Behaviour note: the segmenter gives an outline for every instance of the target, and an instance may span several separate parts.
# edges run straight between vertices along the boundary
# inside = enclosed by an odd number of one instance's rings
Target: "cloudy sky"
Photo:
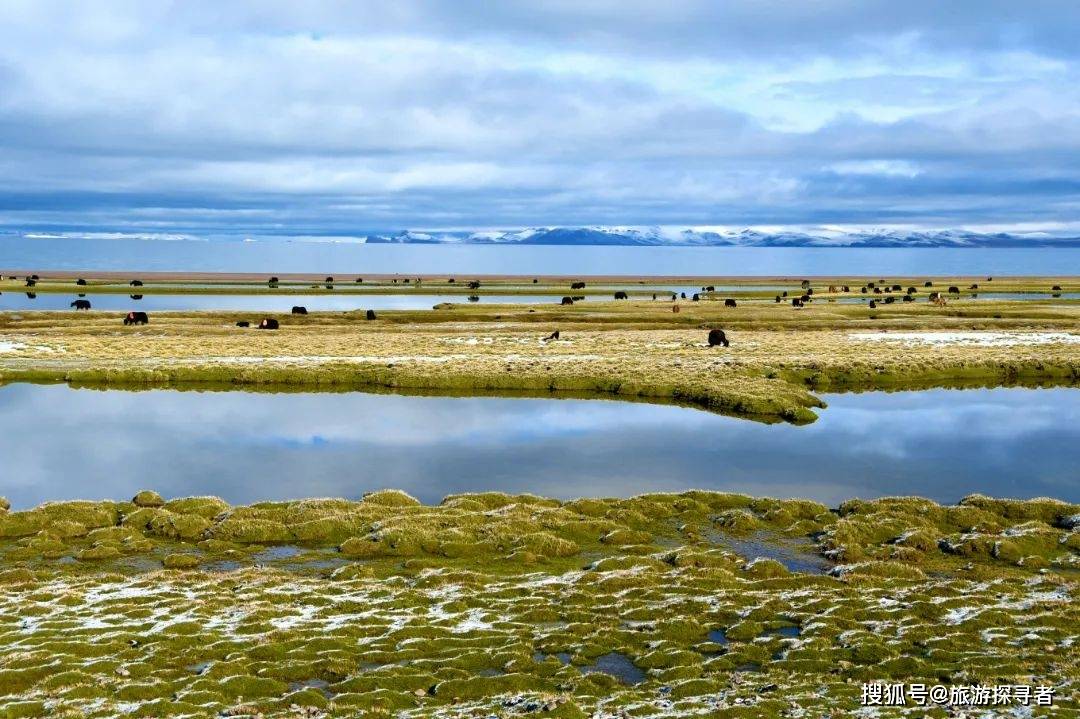
[[[800,3],[760,0],[601,0],[326,2],[67,2],[0,0],[0,230],[90,230],[334,234],[405,228],[509,228],[537,225],[803,225],[828,224],[1020,228],[1077,226],[1080,195],[1080,5],[1073,0],[906,0],[822,0]]]

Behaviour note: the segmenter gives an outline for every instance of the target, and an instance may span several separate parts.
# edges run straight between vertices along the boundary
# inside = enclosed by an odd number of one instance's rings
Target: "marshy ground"
[[[448,301],[425,311],[379,311],[372,321],[363,310],[274,316],[282,326],[275,332],[236,327],[238,320],[257,324],[263,316],[252,312],[154,312],[149,325],[123,327],[118,312],[0,312],[0,381],[35,380],[105,385],[207,383],[296,386],[383,387],[405,391],[466,392],[599,393],[657,401],[675,401],[769,420],[812,421],[820,404],[814,390],[895,388],[962,383],[1076,383],[1080,377],[1080,301],[1067,299],[1007,300],[970,299],[977,290],[948,293],[948,289],[980,284],[969,278],[901,278],[884,283],[866,278],[816,279],[805,287],[791,279],[711,280],[732,290],[699,293],[699,302],[635,289],[644,279],[607,282],[605,294],[562,306],[556,294],[598,291],[599,281],[575,292],[549,278],[536,286],[521,278],[484,279],[478,292],[504,293],[515,287],[553,294],[551,303],[487,305]],[[1061,278],[1000,278],[992,280],[994,290],[1014,293],[1080,290],[1080,282]],[[226,281],[168,279],[139,288],[145,292],[182,286],[196,292]],[[707,347],[710,328],[725,329],[732,346]],[[813,300],[803,308],[791,307],[790,298],[811,291]],[[609,299],[611,286],[627,286],[630,300]],[[42,286],[74,289],[69,279],[40,281]],[[767,290],[753,289],[764,283],[786,283],[791,290]],[[929,303],[929,292],[944,292],[946,305]],[[404,291],[379,280],[375,291]],[[235,290],[254,291],[253,280]],[[557,329],[559,340],[542,340]]]
[[[1075,716],[1080,606],[1075,578],[1080,567],[1080,506],[1049,500],[1012,501],[973,496],[951,507],[913,498],[849,502],[832,509],[818,503],[703,492],[561,502],[528,495],[455,495],[429,507],[400,492],[383,490],[358,501],[315,500],[234,507],[212,497],[165,500],[148,491],[127,502],[66,502],[0,515],[0,688],[6,717],[213,716],[601,716],[843,717],[859,709],[860,686],[872,681],[960,684],[1028,684],[1054,687],[1054,708],[1033,708],[1035,715]],[[956,716],[941,707],[928,715]]]
[[[950,507],[913,497],[849,502],[833,509],[814,502],[702,492],[562,502],[528,495],[460,494],[428,507],[401,492],[383,491],[358,501],[318,500],[236,506],[208,497],[165,500],[147,491],[131,501],[54,503],[23,511],[0,510],[0,717],[224,716],[579,717],[817,717],[856,714],[863,681],[1053,686],[1055,706],[972,708],[970,716],[1077,716],[1080,506],[1049,499],[1017,501],[974,496]],[[276,332],[236,327],[261,315],[232,312],[155,312],[146,326],[122,326],[119,312],[0,312],[0,381],[59,381],[98,386],[217,384],[318,388],[377,387],[410,392],[595,393],[648,401],[680,402],[771,421],[813,421],[817,391],[967,384],[1075,384],[1080,378],[1080,302],[1068,299],[983,299],[988,278],[823,278],[804,286],[791,278],[682,281],[735,288],[675,302],[630,278],[609,278],[572,292],[563,278],[483,278],[473,292],[551,294],[550,303],[501,305],[449,301],[427,311],[327,312],[280,316]],[[286,278],[273,290],[255,278],[159,277],[139,291],[312,291],[318,277]],[[1080,292],[1076,278],[994,278],[995,291],[1021,293]],[[128,292],[121,278],[91,279],[77,290],[65,277],[41,279],[39,291]],[[959,716],[966,709],[909,707],[863,711],[872,716]],[[708,347],[711,328],[725,329],[731,347]],[[813,288],[813,302],[796,310],[789,299]],[[375,278],[374,292],[396,291],[390,278]],[[946,291],[945,306],[928,303],[930,291]],[[628,292],[630,300],[609,299],[612,286]],[[0,291],[23,291],[22,281],[8,281]],[[587,297],[570,305],[559,305],[560,295]]]

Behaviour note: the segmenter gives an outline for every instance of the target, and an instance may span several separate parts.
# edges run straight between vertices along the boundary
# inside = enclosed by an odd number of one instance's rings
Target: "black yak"
[[[36,280],[31,278],[27,278],[25,282],[25,286],[28,287],[33,287],[35,286],[37,282]]]
[[[456,280],[455,278],[449,278],[448,280],[448,284],[455,284]]]
[[[869,303],[869,307],[874,310],[877,306],[876,300],[872,300]]]
[[[87,300],[81,299],[77,299],[69,305],[77,310],[87,310],[91,309],[91,303]]]
[[[575,281],[570,284],[570,289],[574,290],[575,289],[585,289],[586,283],[582,281]]]
[[[1063,288],[1059,285],[1053,285],[1051,289],[1053,290],[1051,291],[1061,291],[1062,289]]]
[[[924,283],[924,287],[931,287],[933,286],[933,282],[931,281],[925,281]]]
[[[76,285],[81,286],[86,286],[87,284],[86,280],[81,278],[80,278],[76,280]]]
[[[363,278],[361,277],[357,277],[354,282],[358,284],[363,283]]]
[[[782,299],[780,295],[776,295],[775,299],[775,303],[781,303]]]
[[[258,324],[258,329],[265,330],[275,330],[279,329],[279,320],[272,318],[265,318]]]
[[[682,299],[686,299],[686,294],[685,292],[681,292],[680,295]]]
[[[614,294],[614,300],[624,300],[628,299],[628,294],[624,291],[616,291]]]
[[[268,279],[268,284],[272,286],[277,284],[279,283],[279,279],[277,276],[273,276]]]
[[[700,297],[698,293],[694,293],[692,297],[692,301],[696,302],[700,301]]]
[[[479,289],[480,287],[480,282],[475,280],[468,282],[467,287],[470,289]]]
[[[568,296],[564,296],[561,300],[561,305],[572,305],[574,302],[572,298]]]
[[[534,278],[532,281],[533,284],[537,284],[538,282],[538,278]]]
[[[724,306],[727,307],[736,307],[737,305],[736,300],[734,299],[729,298],[724,300]]]
[[[950,294],[959,294],[960,292],[959,288],[956,286],[951,286],[947,289]]]
[[[139,287],[143,286],[143,282],[142,281],[137,279],[134,279],[129,282],[129,286],[135,287]]]
[[[331,276],[327,276],[324,281],[324,283],[328,284],[332,284],[334,282],[334,278]]]
[[[374,310],[368,309],[365,314],[366,320],[376,320],[376,314]]]
[[[718,346],[730,347],[729,339],[727,339],[724,331],[719,329],[713,329],[709,331],[708,338],[708,343],[709,347]]]
[[[715,286],[710,285],[705,287],[702,289],[708,292],[714,292],[715,290]]]
[[[803,301],[799,298],[792,298],[791,303],[794,308],[799,308],[803,307]]]
[[[147,312],[135,311],[128,312],[123,321],[123,325],[129,325],[148,324],[148,317]]]
[[[555,330],[554,332],[542,339],[545,342],[555,340],[559,340],[560,336],[559,330]]]
[[[307,315],[308,313],[306,307],[302,306],[293,306],[291,310],[291,314],[302,315]]]
[[[906,302],[913,302],[914,300],[914,296],[910,294],[907,294],[903,295],[903,301]]]
[[[236,321],[236,326],[242,328],[246,328],[250,327],[250,322],[248,321],[238,321],[237,323]]]

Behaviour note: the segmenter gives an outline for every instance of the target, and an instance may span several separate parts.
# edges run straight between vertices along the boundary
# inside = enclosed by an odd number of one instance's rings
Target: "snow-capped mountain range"
[[[356,240],[369,243],[549,245],[698,246],[793,247],[1080,247],[1080,236],[1059,236],[1044,232],[1016,233],[983,233],[964,230],[823,230],[811,231],[744,229],[681,229],[662,227],[645,227],[594,226],[590,227],[545,227],[506,231],[433,231],[429,232],[413,231],[370,235]]]

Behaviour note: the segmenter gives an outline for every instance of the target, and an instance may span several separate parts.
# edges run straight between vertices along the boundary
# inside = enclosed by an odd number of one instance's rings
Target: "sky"
[[[1074,1],[956,0],[819,0],[797,3],[775,0],[611,0],[292,2],[71,2],[0,0],[0,231],[90,231],[333,235],[399,229],[471,229],[566,225],[873,226],[1080,229],[1080,5]]]

